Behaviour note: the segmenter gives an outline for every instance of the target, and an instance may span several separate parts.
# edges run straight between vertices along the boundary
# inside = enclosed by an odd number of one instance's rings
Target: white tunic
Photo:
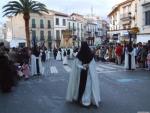
[[[60,61],[61,59],[61,54],[59,50],[56,57],[57,58],[55,59]]]
[[[63,59],[63,63],[64,65],[68,65],[68,60],[67,56],[64,56]]]
[[[86,106],[90,105],[91,103],[97,106],[97,107],[99,106],[99,102],[101,101],[100,97],[100,93],[99,82],[98,75],[96,73],[95,64],[96,66],[94,59],[90,62],[89,67],[88,74],[86,84],[85,90],[82,97],[82,104]],[[75,59],[72,67],[72,72],[71,70],[70,76],[67,92],[66,100],[69,101],[77,100],[78,98],[78,93],[80,80],[80,76],[81,68],[83,68],[83,66],[82,66],[80,61],[77,59]]]
[[[124,64],[125,69],[129,69],[129,54],[131,55],[131,69],[136,69],[135,60],[135,55],[134,51],[133,51],[129,53],[128,54],[128,51],[125,51],[125,66]]]
[[[70,59],[74,58],[73,57],[73,49],[71,47],[70,52]]]
[[[36,57],[36,56],[32,54],[31,57],[31,75],[35,75],[38,74],[37,71],[36,63],[36,59],[38,59],[39,63],[39,70],[40,74],[43,74],[43,69],[41,61],[41,57]]]
[[[46,53],[46,60],[49,60],[50,58],[50,53],[49,49]]]

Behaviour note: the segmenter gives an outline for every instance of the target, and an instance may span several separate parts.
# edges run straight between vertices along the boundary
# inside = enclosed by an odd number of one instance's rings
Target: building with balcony
[[[138,6],[137,13],[138,11],[137,25],[139,29],[139,32],[137,34],[137,42],[148,42],[146,41],[150,40],[150,0],[140,0],[140,1],[138,0],[138,4],[137,8]]]
[[[97,16],[92,15],[89,15],[85,16],[86,21],[85,26],[85,31],[86,29],[85,34],[85,39],[86,37],[89,43],[89,45],[97,45],[103,43],[104,39],[105,40],[107,36],[108,27],[108,23],[104,20],[101,18]]]
[[[53,23],[53,31],[52,36],[54,36],[53,40],[53,44],[52,47],[54,48],[55,47],[59,48],[62,37],[62,32],[67,29],[67,21],[69,17],[68,15],[64,13],[51,10],[50,11],[51,15],[52,13]]]
[[[44,44],[47,48],[51,48],[52,46],[54,34],[53,36],[52,32],[54,32],[53,27],[53,17],[51,13],[48,14],[44,13],[42,15],[34,14],[30,14],[30,23],[29,21],[30,25],[29,23],[30,31],[30,35],[32,43],[33,46],[35,42],[37,44],[40,46],[44,46]]]
[[[112,41],[113,40],[117,42],[122,42],[129,41],[129,34],[128,34],[131,29],[131,28],[136,27],[137,27],[137,0],[125,0],[125,1],[114,6],[112,10],[108,15],[110,22],[109,28],[110,26],[110,28],[108,33]],[[136,39],[133,38],[134,42]]]
[[[105,25],[106,27],[106,21],[104,22],[103,20],[96,16],[84,16],[76,13],[72,13],[69,17],[68,15],[61,12],[58,12],[53,10],[49,10],[49,14],[45,13],[42,13],[42,15],[35,14],[31,13],[30,15],[29,26],[30,34],[31,46],[35,46],[33,45],[36,44],[40,46],[45,46],[50,49],[55,47],[59,48],[60,46],[61,39],[63,38],[63,31],[66,30],[70,30],[72,33],[72,37],[74,45],[75,46],[79,46],[81,41],[83,40],[87,40],[89,43],[89,45],[94,45],[96,40],[99,44],[101,41],[100,39],[103,37],[106,37],[106,33],[107,31]],[[20,14],[20,15],[9,17],[6,25],[7,27],[7,35],[6,33],[7,40],[11,41],[12,40],[24,40],[24,42],[26,37],[25,32],[25,27],[24,22],[23,15]]]
[[[58,47],[59,47],[61,38],[62,36],[62,31],[66,29],[67,29],[67,21],[68,15],[60,12],[52,11],[54,10],[49,10],[49,14],[45,13],[42,13],[42,15],[35,14],[31,13],[30,16],[29,25],[30,33],[30,37],[32,44],[31,42],[32,47],[34,44],[32,43],[35,43],[40,46],[41,46],[45,45],[47,48],[51,48],[55,46]],[[19,15],[12,17],[8,18],[7,25],[7,39],[11,40],[14,39],[25,39],[25,27],[23,17],[23,15]]]
[[[78,14],[76,13],[72,13],[69,18],[68,21],[68,28],[66,28],[72,32],[73,44],[75,46],[79,46],[81,41],[83,40],[84,36],[84,28],[85,20],[83,16],[83,15]]]

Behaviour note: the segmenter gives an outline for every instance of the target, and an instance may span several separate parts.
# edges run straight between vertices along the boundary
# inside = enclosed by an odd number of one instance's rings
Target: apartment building
[[[30,19],[29,25],[30,27],[30,33],[31,41],[34,42],[34,41],[40,46],[44,45],[43,44],[47,46],[45,47],[51,48],[53,41],[54,34],[53,36],[52,32],[54,32],[53,25],[53,18],[51,13],[47,14],[45,13],[41,15],[35,14],[31,14]]]
[[[110,29],[108,33],[108,34],[110,37],[112,41],[118,42],[122,42],[129,41],[129,32],[133,27],[137,27],[137,1],[135,0],[127,0],[123,2],[114,6],[112,10],[109,14],[108,16],[110,21]],[[134,37],[132,39],[135,43],[136,39],[135,37]]]
[[[67,29],[67,21],[68,15],[58,12],[51,10],[49,10],[49,14],[45,13],[42,13],[42,15],[35,14],[31,13],[30,16],[29,25],[30,33],[31,45],[33,45],[33,42],[36,42],[37,45],[41,46],[44,44],[46,47],[51,48],[55,46],[59,47],[61,38],[62,36],[62,31],[66,29]],[[23,14],[22,16],[21,14],[16,16],[8,18],[7,25],[7,39],[9,40],[13,40],[15,39],[20,40],[24,39],[25,41],[25,27],[23,18]]]
[[[53,38],[53,43],[52,47],[54,48],[55,47],[59,48],[62,37],[63,38],[62,34],[63,36],[62,32],[67,29],[67,21],[69,17],[68,15],[63,13],[51,10],[50,11],[53,16],[52,15],[53,21],[53,34],[51,35],[55,36]]]
[[[87,40],[89,44],[89,45],[100,44],[102,38],[107,36],[106,35],[107,30],[105,26],[104,28],[104,23],[106,24],[106,20],[105,23],[103,20],[96,16],[92,15],[88,16],[84,16],[76,13],[72,13],[69,17],[68,15],[61,12],[58,12],[53,10],[49,10],[49,14],[45,13],[42,13],[42,15],[35,14],[31,13],[30,16],[29,25],[31,44],[31,46],[35,43],[40,46],[41,46],[45,45],[47,48],[51,48],[50,49],[55,47],[58,48],[60,47],[60,43],[63,37],[63,31],[66,30],[70,30],[72,33],[72,38],[74,47],[75,46],[79,46],[81,41],[83,40]],[[6,36],[8,41],[15,40],[15,42],[24,43],[24,45],[26,41],[25,39],[26,35],[25,34],[25,28],[23,16],[21,13],[20,15],[14,16],[9,17],[6,23],[7,28],[7,32]]]
[[[106,29],[108,30],[104,25],[104,20],[97,16],[93,15],[89,15],[85,16],[86,21],[85,28],[85,37],[88,41],[89,45],[97,45],[102,43],[103,39],[107,38],[106,37],[106,34],[104,33]]]
[[[85,22],[84,24],[85,20],[83,16],[83,15],[78,14],[76,13],[72,13],[69,18],[68,21],[68,25],[67,29],[71,31],[72,32],[73,44],[75,46],[79,46],[81,41],[83,40],[84,36],[84,26]]]
[[[138,14],[137,21],[137,25],[139,29],[139,33],[137,33],[137,42],[148,42],[146,41],[150,40],[150,0],[137,0],[138,8],[137,7]]]
[[[78,45],[79,46],[81,41],[84,40],[86,40],[87,41],[89,45],[96,45],[101,44],[102,40],[102,39],[106,38],[106,36],[108,28],[108,23],[99,17],[94,15],[88,15],[84,16],[76,13],[72,13],[70,16],[69,20],[68,21],[68,29],[72,31],[72,34],[74,41],[73,40],[74,45]]]

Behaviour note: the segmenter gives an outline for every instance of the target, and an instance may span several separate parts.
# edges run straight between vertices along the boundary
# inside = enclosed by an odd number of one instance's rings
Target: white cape
[[[55,59],[60,61],[61,59],[61,54],[59,50],[56,57],[57,58]]]
[[[131,69],[136,69],[135,58],[134,51],[132,51],[131,53],[130,51],[131,59]],[[128,57],[129,59],[128,55],[128,51],[125,51],[125,64],[124,65],[125,69],[129,69],[129,62]]]
[[[68,60],[67,56],[64,56],[63,59],[63,63],[64,65],[68,65]]]
[[[39,61],[39,69],[41,70],[39,70],[41,75],[42,73],[43,75],[43,69],[41,61],[41,57],[39,56],[40,57],[36,57],[36,56],[32,54],[31,57],[31,75],[33,75],[37,74],[36,61],[37,58]]]
[[[99,106],[99,102],[101,101],[100,97],[100,93],[99,82],[98,76],[96,72],[96,68],[95,70],[96,65],[94,59],[90,62],[89,66],[88,75],[85,89],[84,93],[82,97],[82,104],[86,106],[90,105],[91,103],[97,106]],[[70,76],[67,92],[66,100],[72,102],[73,100],[77,100],[78,98],[78,92],[79,88],[80,76],[81,68],[79,68],[79,64],[81,67],[81,62],[77,59],[75,59],[73,64],[72,67],[72,72],[71,70]]]
[[[50,52],[49,49],[46,53],[46,60],[50,60]]]

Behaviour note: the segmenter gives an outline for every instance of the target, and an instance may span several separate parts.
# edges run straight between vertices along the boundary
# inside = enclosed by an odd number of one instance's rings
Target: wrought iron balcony
[[[36,24],[32,24],[32,28],[36,28]]]
[[[98,33],[99,32],[95,31],[95,35],[98,35]]]
[[[44,36],[42,36],[41,38],[40,36],[40,41],[45,41]]]
[[[44,28],[44,24],[40,24],[40,28]]]
[[[144,0],[142,4],[142,6],[145,6],[150,4],[150,1],[148,0]]]
[[[48,29],[52,28],[51,27],[51,25],[48,25]]]
[[[50,42],[52,42],[52,36],[48,36],[48,37],[47,41]]]
[[[89,34],[92,32],[90,31],[85,31]]]
[[[131,20],[132,16],[131,18],[131,12],[127,13],[125,13],[120,15],[120,19],[123,20]]]

